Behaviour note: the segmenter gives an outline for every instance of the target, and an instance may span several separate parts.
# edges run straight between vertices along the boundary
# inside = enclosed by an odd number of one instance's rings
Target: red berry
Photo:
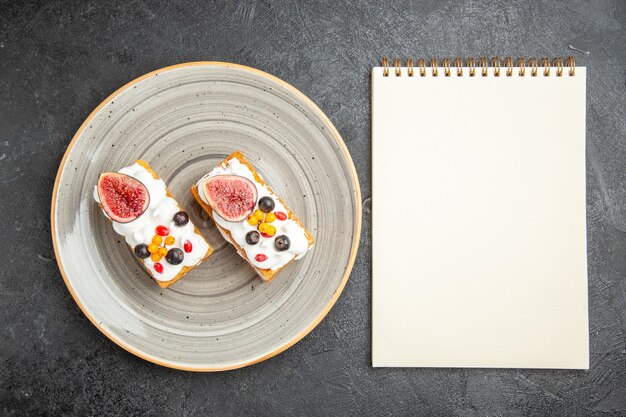
[[[268,257],[264,254],[257,254],[255,257],[256,261],[261,262],[266,261]]]
[[[281,212],[274,212],[274,213],[276,216],[276,218],[282,221],[286,220],[287,219],[287,215],[285,213]]]
[[[190,253],[191,252],[193,248],[192,243],[188,240],[187,239],[184,243],[184,250],[186,253]]]
[[[261,233],[262,236],[266,238],[271,238],[272,236],[266,233]]]
[[[158,225],[155,230],[157,235],[164,236],[168,236],[170,232],[168,228],[162,225]]]
[[[157,262],[154,264],[154,268],[156,272],[161,273],[163,272],[163,265],[161,263]]]

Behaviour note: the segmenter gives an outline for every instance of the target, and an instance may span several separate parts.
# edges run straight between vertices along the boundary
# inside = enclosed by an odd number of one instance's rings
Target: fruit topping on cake
[[[255,210],[246,220],[249,225],[256,226],[261,235],[266,238],[270,238],[275,235],[277,230],[275,226],[271,224],[278,219],[282,221],[288,217],[284,213],[280,212],[271,212],[275,207],[275,202],[270,196],[263,196],[258,202],[259,209]]]
[[[256,231],[251,231],[247,233],[245,239],[247,244],[254,245],[258,243],[260,239],[260,233]]]
[[[258,229],[261,232],[262,236],[267,238],[273,236],[276,232],[276,227],[268,223],[264,222],[263,222],[259,224]]]
[[[182,249],[176,248],[169,248],[167,247],[176,244],[176,238],[170,235],[170,229],[162,225],[158,225],[154,230],[156,234],[152,238],[152,242],[148,245],[142,243],[135,247],[135,254],[138,258],[143,259],[150,257],[154,263],[154,270],[160,273],[163,271],[163,265],[158,263],[164,258],[170,265],[180,265],[185,257],[185,252],[190,253],[193,249],[191,242],[187,239],[183,245],[184,253]],[[180,211],[174,215],[173,221],[176,223],[176,218],[181,219],[183,215],[186,220],[182,225],[189,223],[189,217],[184,211]]]
[[[244,220],[252,213],[257,201],[257,190],[255,185],[248,179],[240,176],[232,175],[219,175],[207,179],[204,184],[204,192],[210,206],[217,214],[225,220],[231,222],[238,222]]]
[[[184,256],[184,254],[182,250],[178,248],[173,248],[168,251],[167,250],[166,258],[167,262],[173,265],[178,265],[183,262]]]
[[[260,210],[265,213],[269,213],[273,210],[275,206],[275,202],[274,201],[271,197],[265,196],[265,197],[260,198],[258,203],[259,207]]]
[[[156,227],[155,231],[157,235],[161,236],[165,236],[169,235],[170,231],[169,230],[166,226],[160,225]]]
[[[275,248],[279,251],[283,251],[288,250],[291,244],[289,237],[285,235],[280,235],[275,238],[274,243]]]
[[[182,211],[178,211],[173,217],[173,222],[178,226],[183,226],[189,222],[189,217],[186,212]]]
[[[100,175],[97,186],[97,191],[100,203],[104,211],[111,220],[120,223],[129,223],[136,219],[144,213],[149,205],[150,199],[148,191],[145,185],[138,180],[130,176],[124,174],[107,172]]]
[[[134,251],[136,256],[141,259],[145,259],[149,257],[150,256],[150,252],[148,250],[148,245],[144,244],[139,244],[134,247]]]
[[[163,269],[163,265],[159,263],[163,258],[171,265],[178,265],[182,263],[186,253],[191,253],[193,250],[193,246],[190,240],[187,239],[183,244],[183,249],[170,247],[176,244],[176,238],[170,234],[171,232],[169,228],[163,225],[157,225],[150,244],[140,244],[135,247],[135,253],[138,258],[143,259],[150,257],[154,263],[155,272],[162,273]],[[175,213],[172,220],[176,226],[181,227],[185,225],[189,222],[189,217],[183,210]]]

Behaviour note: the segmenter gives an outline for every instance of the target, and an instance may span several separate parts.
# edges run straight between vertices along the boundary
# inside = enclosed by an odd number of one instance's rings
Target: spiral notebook
[[[585,120],[586,67],[576,67],[573,60],[488,60],[483,58],[437,62],[386,62],[372,70],[372,153],[373,305],[372,358],[374,366],[397,367],[589,368],[586,241]]]

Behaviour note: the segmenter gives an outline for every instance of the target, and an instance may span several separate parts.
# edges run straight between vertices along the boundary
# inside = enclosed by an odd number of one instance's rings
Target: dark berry
[[[144,244],[139,244],[134,247],[134,251],[136,256],[141,259],[145,259],[149,257],[150,255],[149,251],[148,250],[148,245]]]
[[[275,239],[274,243],[275,247],[278,251],[284,251],[289,249],[290,247],[290,239],[285,235],[280,235],[275,238]]]
[[[247,243],[251,245],[254,245],[258,243],[260,239],[260,235],[259,232],[253,230],[253,231],[248,232],[245,237]]]
[[[186,212],[182,211],[178,211],[173,217],[173,221],[177,226],[181,226],[186,225],[189,221],[189,217]]]
[[[267,213],[271,212],[274,208],[275,207],[275,203],[271,197],[266,196],[261,198],[258,202],[259,209],[264,212]]]
[[[178,248],[174,248],[169,250],[165,257],[168,263],[172,264],[173,265],[178,265],[183,262],[184,256],[184,254],[182,250]]]

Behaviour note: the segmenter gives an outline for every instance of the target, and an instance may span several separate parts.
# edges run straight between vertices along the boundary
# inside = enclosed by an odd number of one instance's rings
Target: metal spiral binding
[[[501,68],[504,68],[505,77],[511,77],[515,67],[518,71],[518,76],[525,77],[527,67],[531,77],[536,77],[539,72],[539,67],[543,67],[542,76],[549,76],[553,67],[557,77],[562,77],[564,68],[569,68],[568,73],[569,76],[574,76],[576,66],[574,57],[568,56],[564,62],[562,57],[556,57],[552,61],[548,58],[528,58],[530,59],[518,58],[515,62],[514,67],[512,57],[506,57],[501,61],[499,57],[492,57],[490,63],[487,57],[481,57],[477,60],[481,76],[487,76],[489,67],[493,68],[493,75],[497,77],[501,76]],[[457,76],[464,76],[463,72],[464,68],[468,68],[469,76],[473,78],[476,74],[476,60],[473,58],[467,58],[463,67],[463,58],[457,57],[452,61],[448,58],[442,59],[443,75],[448,78],[451,73],[451,68],[455,66]],[[418,72],[415,72],[414,63],[414,59],[407,59],[406,64],[408,77],[412,77],[416,76],[423,77],[427,75],[426,59],[421,58],[417,60]],[[388,58],[383,56],[381,60],[381,65],[383,69],[383,76],[388,77],[390,72],[390,67]],[[433,77],[439,76],[438,63],[437,59],[430,59],[429,66]],[[402,76],[402,64],[400,59],[394,59],[393,65],[394,69],[394,73],[396,77]]]

